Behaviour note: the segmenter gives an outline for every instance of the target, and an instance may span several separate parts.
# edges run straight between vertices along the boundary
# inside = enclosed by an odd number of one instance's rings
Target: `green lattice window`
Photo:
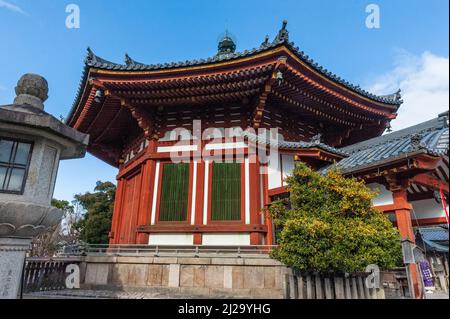
[[[187,221],[188,204],[189,182],[189,163],[184,163],[176,164],[169,163],[163,164],[162,181],[162,185],[160,202],[159,221]]]
[[[212,205],[211,220],[216,221],[241,220],[241,163],[213,163],[212,182]]]

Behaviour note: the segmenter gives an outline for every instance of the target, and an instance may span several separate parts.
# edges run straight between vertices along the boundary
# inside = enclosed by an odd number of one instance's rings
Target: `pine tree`
[[[75,225],[80,230],[80,239],[85,242],[91,244],[107,244],[109,240],[108,235],[111,225],[116,187],[112,182],[102,182],[98,181],[93,193],[89,192],[82,194],[75,195],[75,203],[81,206],[84,211],[86,212],[84,218]]]

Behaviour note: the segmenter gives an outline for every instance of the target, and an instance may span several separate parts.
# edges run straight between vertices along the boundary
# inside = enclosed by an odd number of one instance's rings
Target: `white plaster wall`
[[[181,233],[183,234],[150,234],[149,239],[149,245],[193,245],[193,234],[185,234]]]
[[[244,175],[245,183],[245,204],[244,202],[245,208],[245,222],[246,224],[250,224],[250,184],[249,165],[249,159],[250,158],[246,157],[244,167],[245,165],[245,173],[244,171],[245,177]]]
[[[155,186],[153,192],[152,204],[151,219],[151,225],[154,225],[156,221],[156,209],[157,209],[156,205],[158,192],[159,178],[160,167],[160,163],[158,160],[156,163],[156,167],[155,171],[156,171],[153,185]]]
[[[182,128],[178,128],[167,132],[165,133],[164,137],[160,138],[159,141],[170,141],[185,140],[189,140],[193,139],[193,138],[190,131],[186,129]]]
[[[194,225],[195,223],[195,213],[196,203],[197,179],[197,162],[195,159],[193,162],[193,178],[192,191],[191,210],[191,225]]]
[[[243,246],[250,245],[250,234],[234,233],[224,233],[222,234],[203,234],[202,239],[202,244],[208,246],[219,246],[224,245]]]
[[[295,165],[294,156],[292,155],[281,155],[282,163],[283,184],[283,185],[287,185],[288,184],[284,181],[286,177],[292,175],[293,169],[294,171]]]
[[[412,204],[414,211],[411,218],[415,219],[415,218],[419,219],[434,218],[445,217],[445,212],[441,204],[437,202],[433,199],[428,199],[424,200],[421,200],[412,202]]]
[[[268,165],[268,172],[267,170],[268,176],[268,189],[273,189],[278,188],[282,186],[281,179],[282,181],[281,170],[280,162],[278,159],[279,157],[270,156],[270,159]]]
[[[372,202],[374,207],[375,206],[390,205],[394,203],[392,192],[386,189],[384,185],[376,183],[371,183],[373,184],[368,184],[367,187],[374,191],[376,190],[380,194],[375,198],[374,198]]]
[[[260,174],[259,183],[260,181],[260,206],[261,208],[265,207],[264,198],[264,178],[262,174]],[[265,222],[265,214],[263,213],[259,215],[261,215],[261,224],[264,224]]]
[[[232,142],[228,143],[210,143],[206,145],[205,144],[205,149],[208,150],[227,150],[232,149],[247,148],[247,145],[243,142],[230,143]]]
[[[158,153],[171,152],[179,152],[192,151],[196,151],[197,149],[197,145],[175,145],[173,146],[166,146],[158,147],[157,150]]]
[[[203,224],[205,225],[207,224],[208,208],[208,204],[209,196],[210,194],[208,189],[209,185],[209,161],[207,160],[205,160],[205,164],[204,165],[205,169],[204,174],[204,191],[203,189],[204,194],[203,199],[204,199],[203,206]]]

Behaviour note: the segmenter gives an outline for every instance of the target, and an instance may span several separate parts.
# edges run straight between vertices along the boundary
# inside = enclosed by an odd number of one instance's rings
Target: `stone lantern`
[[[67,126],[62,122],[44,111],[43,102],[47,99],[48,89],[47,81],[43,77],[33,74],[25,74],[18,82],[16,89],[16,97],[13,104],[0,106],[0,299],[17,298],[20,288],[24,260],[27,252],[30,248],[32,238],[50,229],[59,223],[64,212],[51,206],[51,201],[53,194],[59,162],[63,160],[84,157],[88,141],[88,135],[83,134]]]

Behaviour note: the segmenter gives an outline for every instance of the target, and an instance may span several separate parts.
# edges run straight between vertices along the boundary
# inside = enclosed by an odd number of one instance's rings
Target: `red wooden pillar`
[[[259,173],[260,169],[260,164],[257,155],[251,154],[248,159],[249,161],[249,190],[250,224],[255,225],[261,225],[261,198],[260,177]],[[259,232],[250,232],[250,245],[262,245],[262,234]]]
[[[137,238],[138,236],[137,229],[139,217],[141,202],[142,185],[143,177],[143,173],[144,166],[142,166],[138,175],[136,175],[134,184],[133,201],[134,202],[133,209],[131,216],[131,224],[130,235],[127,243],[131,243],[133,244],[137,243]]]
[[[408,201],[407,197],[407,193],[406,189],[401,189],[393,192],[394,205],[396,206],[395,213],[398,230],[399,228],[400,235],[403,240],[407,239],[414,243],[415,239],[413,228],[412,226],[411,213],[412,208]],[[415,294],[416,298],[419,298],[421,294],[421,289],[420,289],[418,268],[416,264],[410,264],[406,266],[410,269],[409,270],[411,277],[411,283],[413,287]]]
[[[121,208],[122,204],[123,196],[124,185],[125,183],[123,178],[117,180],[117,186],[114,204],[113,214],[112,221],[111,230],[109,234],[109,243],[112,244],[117,244],[119,239],[119,234],[118,236],[121,219]]]
[[[142,177],[139,206],[138,217],[138,226],[151,224],[150,223],[152,202],[154,186],[154,179],[156,164],[154,160],[150,160],[144,163],[141,171]],[[148,244],[149,237],[148,234],[142,233],[137,233],[136,244]]]
[[[263,171],[261,172],[262,176],[262,180],[263,199],[264,209],[269,206],[270,199],[268,191],[268,168],[267,164],[262,167]],[[267,231],[265,244],[270,246],[275,244],[275,240],[273,236],[274,235],[272,218],[267,214],[269,213],[265,213],[265,223],[267,227]]]

